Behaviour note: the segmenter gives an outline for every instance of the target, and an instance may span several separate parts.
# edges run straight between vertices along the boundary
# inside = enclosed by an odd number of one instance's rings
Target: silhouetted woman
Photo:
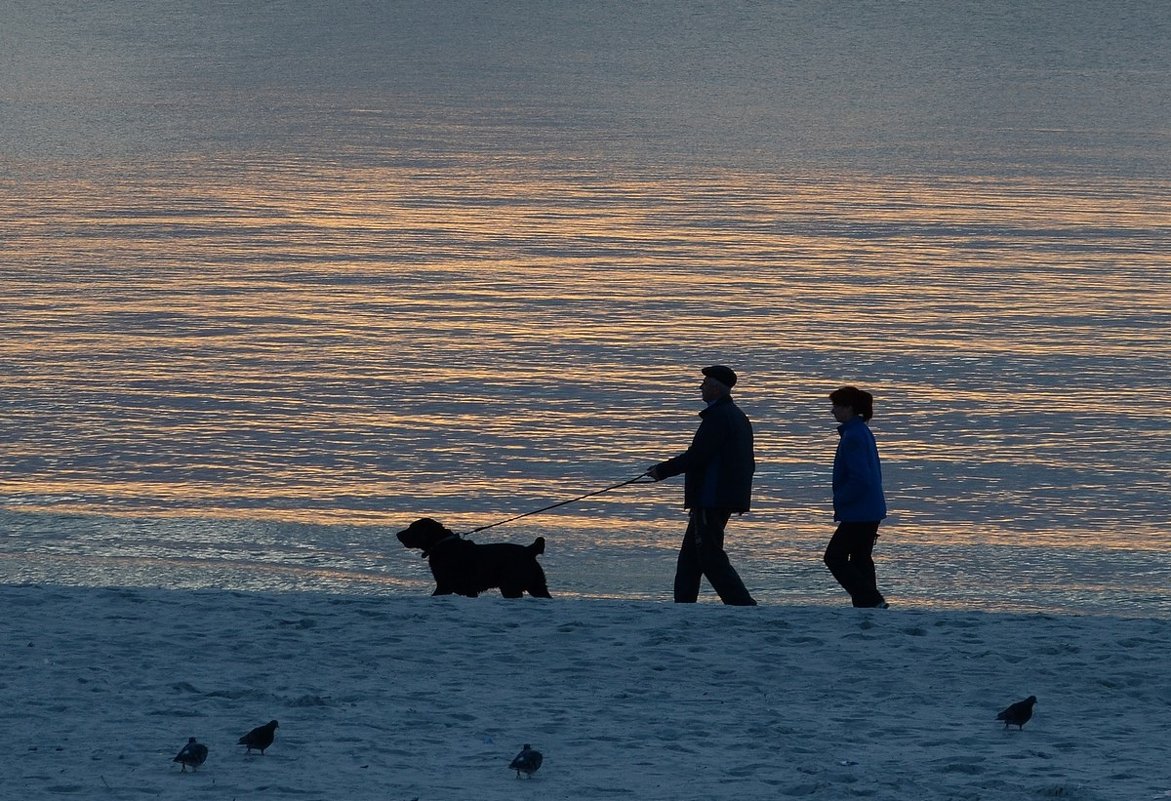
[[[840,522],[825,551],[824,562],[840,585],[849,593],[854,607],[888,607],[886,600],[876,587],[876,574],[872,554],[881,520],[888,516],[882,485],[880,462],[875,439],[867,424],[873,415],[873,398],[870,393],[851,386],[844,386],[829,394],[840,437],[835,455],[833,469],[833,498],[834,520]]]

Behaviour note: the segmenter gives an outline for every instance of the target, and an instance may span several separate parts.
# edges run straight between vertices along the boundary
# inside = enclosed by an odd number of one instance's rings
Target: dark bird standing
[[[208,754],[208,749],[205,745],[198,743],[195,737],[190,737],[187,743],[178,753],[172,761],[182,764],[182,768],[181,772],[185,772],[188,765],[194,771],[205,762]]]
[[[1018,725],[1018,729],[1023,729],[1023,725],[1031,719],[1033,712],[1033,708],[1037,701],[1036,696],[1030,695],[1027,699],[1013,703],[998,714],[996,720],[1005,722],[1005,728],[1007,729],[1009,725]]]
[[[510,763],[509,768],[517,771],[517,779],[523,771],[529,778],[538,770],[542,763],[543,757],[540,752],[532,749],[530,744],[526,743],[520,752]]]
[[[266,749],[272,745],[275,735],[275,731],[278,727],[278,723],[275,719],[268,723],[253,729],[239,739],[238,744],[246,745],[247,749],[246,753],[250,753],[252,749],[258,749],[263,756]]]

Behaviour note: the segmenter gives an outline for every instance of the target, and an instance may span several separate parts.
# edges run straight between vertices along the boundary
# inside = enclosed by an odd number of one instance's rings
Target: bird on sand
[[[278,722],[272,719],[270,722],[262,726],[257,727],[253,729],[239,739],[238,744],[246,745],[247,749],[246,753],[250,753],[252,749],[258,749],[263,756],[266,749],[272,745],[275,735],[275,731],[278,727]]]
[[[185,772],[188,765],[194,771],[205,762],[208,754],[208,749],[205,745],[198,743],[195,737],[190,737],[188,741],[173,759],[173,761],[181,764],[182,768],[181,772]]]
[[[1033,708],[1037,701],[1036,696],[1031,695],[1026,699],[1013,703],[998,714],[996,720],[1005,722],[1005,729],[1010,725],[1018,725],[1018,729],[1023,729],[1023,725],[1031,719],[1033,712]]]
[[[517,771],[517,779],[523,771],[529,778],[538,770],[542,763],[543,757],[540,752],[532,749],[530,744],[525,743],[522,749],[509,765],[509,768]]]

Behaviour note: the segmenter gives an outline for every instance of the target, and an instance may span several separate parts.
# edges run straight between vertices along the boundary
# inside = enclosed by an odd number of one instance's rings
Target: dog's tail
[[[544,537],[538,536],[534,542],[526,548],[529,550],[535,555],[543,554],[545,550],[545,541]]]

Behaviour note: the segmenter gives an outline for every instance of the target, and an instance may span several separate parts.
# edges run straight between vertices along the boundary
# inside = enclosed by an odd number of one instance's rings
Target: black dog
[[[421,518],[395,535],[405,547],[422,549],[422,557],[427,558],[437,585],[433,595],[455,594],[474,597],[491,588],[499,588],[505,598],[521,598],[526,591],[533,597],[550,597],[544,572],[535,557],[544,552],[545,538],[539,537],[529,546],[513,544],[479,544],[463,539],[431,518]]]

